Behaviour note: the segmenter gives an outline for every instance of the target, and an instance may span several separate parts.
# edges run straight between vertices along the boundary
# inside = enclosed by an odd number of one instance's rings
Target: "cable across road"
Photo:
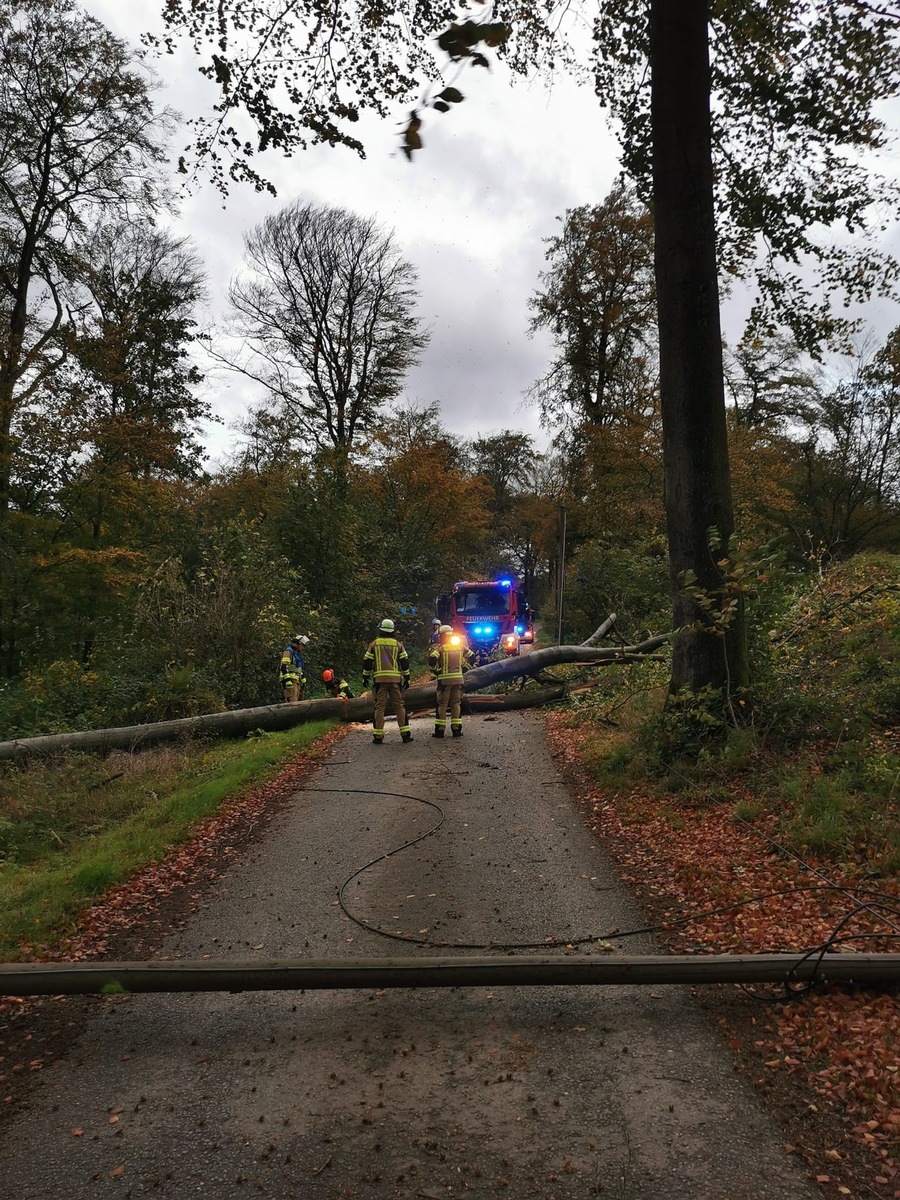
[[[173,960],[144,962],[0,963],[0,995],[16,996],[132,992],[169,992],[411,988],[424,987],[644,984],[777,983],[791,996],[798,983],[839,982],[869,986],[900,981],[900,954],[835,953],[837,945],[896,934],[846,934],[846,924],[863,909],[896,930],[892,917],[900,917],[900,899],[872,888],[848,889],[829,883],[786,888],[654,926],[533,942],[474,943],[443,941],[383,929],[352,913],[344,896],[349,885],[367,870],[426,839],[442,827],[447,816],[439,804],[419,796],[377,789],[308,788],[301,791],[332,794],[382,796],[411,801],[433,809],[438,818],[428,829],[356,868],[337,889],[340,906],[347,918],[375,935],[434,949],[492,951],[481,957],[267,960]],[[675,928],[784,894],[833,891],[854,897],[857,907],[842,918],[825,943],[802,951],[722,955],[573,956],[528,954],[518,958],[514,952],[612,942]]]
[[[824,954],[837,944],[864,938],[900,936],[900,929],[891,919],[891,915],[900,918],[900,898],[873,888],[850,889],[832,882],[816,872],[825,882],[821,884],[794,886],[765,893],[663,923],[624,931],[618,930],[567,937],[551,936],[540,941],[493,940],[489,943],[446,940],[385,929],[355,914],[345,899],[345,891],[353,881],[374,866],[417,844],[438,831],[445,823],[446,815],[437,802],[413,795],[373,789],[353,789],[309,787],[302,791],[350,795],[383,796],[413,801],[433,808],[440,816],[431,828],[370,860],[353,871],[338,888],[338,900],[345,915],[358,926],[381,937],[431,948],[479,951],[547,949],[550,945],[573,946],[612,942],[678,928],[770,899],[799,893],[830,892],[844,895],[856,902],[853,911],[841,918],[831,936],[825,943],[795,953],[809,955]],[[880,918],[893,932],[882,934],[862,934],[838,936],[851,918],[862,911],[867,911]]]

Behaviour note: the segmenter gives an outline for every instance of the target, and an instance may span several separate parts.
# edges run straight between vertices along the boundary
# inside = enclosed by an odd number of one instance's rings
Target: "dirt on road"
[[[153,1196],[225,1198],[247,1194],[314,1200],[354,1197],[579,1200],[593,1195],[628,1200],[804,1200],[818,1195],[690,996],[680,987],[429,989],[115,996],[91,1002],[89,1018],[69,1054],[36,1078],[28,1102],[6,1125],[0,1145],[0,1196],[5,1200],[67,1200]],[[515,713],[467,720],[463,739],[432,740],[427,718],[413,722],[414,742],[402,746],[395,726],[378,749],[365,728],[350,729],[256,839],[202,895],[197,909],[155,957],[236,959],[377,957],[532,953],[570,955],[654,952],[646,936],[610,944],[603,935],[642,927],[643,920],[573,803],[534,716]]]

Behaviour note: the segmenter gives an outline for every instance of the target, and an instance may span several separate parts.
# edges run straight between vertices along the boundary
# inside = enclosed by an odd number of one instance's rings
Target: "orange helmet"
[[[329,683],[334,680],[334,673],[332,669],[328,668],[322,671],[322,678],[324,682]]]

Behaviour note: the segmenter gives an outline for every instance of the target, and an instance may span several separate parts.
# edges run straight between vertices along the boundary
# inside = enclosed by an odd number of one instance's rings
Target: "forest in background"
[[[608,612],[619,613],[618,629],[628,641],[668,627],[668,588],[659,437],[651,390],[649,406],[612,414],[605,422],[572,424],[557,451],[541,455],[524,435],[508,430],[466,442],[443,428],[436,405],[422,412],[399,406],[380,414],[377,427],[353,453],[293,447],[260,413],[248,441],[220,468],[164,471],[139,453],[148,443],[135,435],[134,414],[94,414],[103,443],[91,446],[80,428],[64,450],[55,427],[57,475],[28,490],[28,479],[14,470],[3,592],[8,654],[0,698],[0,722],[8,736],[126,724],[277,701],[277,664],[283,642],[297,629],[312,637],[310,663],[356,674],[363,646],[381,617],[392,616],[411,645],[425,645],[435,597],[456,579],[513,572],[550,631],[555,631],[559,506],[567,511],[567,554],[562,641],[583,641]],[[751,595],[754,620],[774,620],[773,605],[817,584],[828,563],[871,548],[896,553],[900,542],[895,405],[900,392],[899,344],[895,338],[854,379],[826,392],[802,382],[807,424],[764,410],[785,395],[784,371],[763,362],[729,414],[736,500],[740,518],[740,588]],[[22,465],[39,462],[37,420],[21,439]]]
[[[252,232],[231,292],[228,330],[203,327],[204,272],[190,244],[168,232],[173,205],[163,160],[175,117],[155,105],[150,77],[130,50],[68,0],[0,1],[0,736],[6,738],[134,723],[276,702],[279,652],[295,631],[310,636],[310,695],[325,664],[354,677],[376,622],[392,615],[412,650],[424,647],[436,595],[463,576],[516,575],[543,622],[545,640],[582,641],[610,611],[625,642],[671,628],[673,601],[664,492],[681,467],[665,449],[651,199],[645,14],[629,3],[605,2],[598,84],[626,126],[623,164],[636,182],[564,214],[531,299],[533,329],[551,332],[555,356],[530,393],[551,441],[548,450],[508,427],[463,440],[446,423],[439,395],[411,406],[403,380],[429,337],[418,316],[416,276],[388,231],[353,213],[292,202]],[[649,887],[667,922],[691,916],[688,947],[747,951],[834,938],[835,922],[781,895],[766,920],[697,922],[698,907],[746,904],[746,870],[766,863],[756,889],[775,895],[784,856],[831,879],[841,896],[862,885],[894,896],[900,852],[900,435],[900,334],[851,344],[829,304],[841,290],[856,304],[891,293],[896,267],[866,243],[867,210],[888,194],[870,186],[861,153],[886,145],[871,106],[896,92],[895,13],[863,2],[828,6],[771,0],[764,5],[712,5],[720,269],[745,279],[763,239],[768,250],[756,323],[725,355],[727,441],[735,532],[711,528],[700,557],[713,561],[713,591],[685,572],[673,581],[715,639],[746,617],[751,686],[672,698],[668,661],[601,670],[564,667],[573,695],[549,725],[559,751],[588,776],[587,811],[630,882]],[[210,844],[197,824],[217,811],[259,810],[278,764],[300,759],[322,727],[103,758],[76,754],[4,767],[0,784],[4,956],[43,956],[82,926],[85,907],[118,883],[135,894]],[[801,1147],[821,1184],[850,1176],[855,1154],[877,1190],[896,1177],[896,1021],[892,997],[812,995],[810,1002],[779,1006],[776,1032],[754,1025],[745,1048],[755,1073],[790,1073],[832,1121],[817,1154]],[[194,43],[217,39],[202,69],[222,87],[222,102],[197,137],[220,188],[256,182],[253,140],[227,158],[235,106],[246,105],[264,143],[286,150],[340,139],[359,114],[334,91],[293,118],[280,111],[238,46],[264,25],[287,45],[315,4],[225,0],[206,14],[186,0],[170,0],[167,19],[187,22]],[[209,355],[260,385],[266,399],[246,415],[223,462],[208,463],[199,432],[217,406],[199,365]],[[380,113],[415,87],[415,71],[377,78],[367,70],[370,45],[396,42],[396,26],[347,5],[371,36],[359,39],[348,17],[346,71]],[[504,28],[451,25],[447,53],[476,62],[506,40]],[[541,60],[550,23],[513,2],[521,39],[513,69]],[[447,18],[444,5],[415,3],[413,66]],[[842,224],[854,236],[819,255],[813,235]],[[415,114],[404,131],[408,156],[423,149]],[[809,350],[844,342],[826,369]],[[463,99],[444,90],[430,104],[438,113]],[[22,1074],[34,1069],[34,1046],[24,1043]]]
[[[551,441],[545,451],[519,431],[502,428],[465,440],[444,425],[439,396],[416,408],[404,397],[404,379],[429,339],[418,313],[415,265],[403,259],[391,231],[347,211],[293,201],[248,234],[244,263],[231,283],[227,329],[203,328],[204,273],[191,244],[166,230],[173,202],[161,169],[175,117],[155,105],[151,81],[134,52],[69,0],[2,6],[0,123],[7,132],[0,167],[2,330],[0,366],[0,724],[6,737],[140,722],[275,702],[279,652],[294,631],[309,635],[312,694],[323,665],[353,675],[375,624],[391,615],[412,647],[424,646],[436,596],[460,578],[513,573],[550,632],[561,626],[563,642],[581,641],[613,610],[626,640],[671,626],[652,219],[636,188],[621,179],[603,201],[563,213],[531,298],[532,330],[549,330],[556,349],[548,370],[530,391]],[[764,629],[834,562],[870,550],[900,550],[900,328],[881,344],[859,341],[826,372],[786,330],[757,326],[726,353],[727,417],[736,531],[725,547],[710,537],[723,585],[714,599],[686,574],[677,585],[726,634],[730,613],[747,604],[758,679],[766,658]],[[198,365],[203,352],[260,385],[266,398],[244,418],[225,461],[210,466],[199,433],[216,408]],[[566,527],[564,571],[560,571],[562,512]]]
[[[547,271],[534,283],[534,325],[551,328],[559,353],[532,395],[554,442],[542,453],[529,437],[510,428],[463,440],[444,426],[437,401],[419,410],[403,400],[399,375],[394,394],[364,413],[350,435],[334,436],[314,404],[304,413],[287,387],[248,415],[226,460],[212,468],[204,461],[196,422],[210,411],[193,353],[205,331],[195,322],[204,281],[187,245],[124,225],[104,245],[101,274],[74,281],[85,291],[81,328],[67,327],[58,359],[18,405],[11,422],[9,500],[3,519],[1,725],[7,737],[149,721],[278,701],[277,664],[283,644],[297,630],[311,637],[312,693],[321,667],[333,664],[352,677],[376,622],[392,615],[411,646],[425,646],[436,597],[459,578],[514,574],[549,632],[556,632],[560,510],[567,515],[563,642],[580,642],[612,611],[626,641],[669,627],[669,594],[648,214],[625,188],[616,188],[603,204],[567,213],[562,235],[547,245]],[[871,549],[896,553],[900,546],[900,333],[843,360],[843,377],[814,371],[788,339],[748,340],[728,355],[730,453],[738,524],[730,587],[749,598],[754,622],[774,620],[772,606],[815,584],[828,564]],[[318,213],[326,225],[341,213]]]

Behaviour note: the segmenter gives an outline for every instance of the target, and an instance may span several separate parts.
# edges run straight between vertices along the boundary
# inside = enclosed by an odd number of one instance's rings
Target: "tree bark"
[[[617,613],[611,613],[601,624],[581,645],[585,647],[593,646],[607,633],[614,627],[617,616]]]
[[[371,693],[348,700],[328,698],[217,713],[148,724],[19,739],[0,743],[0,761],[16,761],[63,752],[108,752],[115,749],[133,750],[195,736],[240,737],[256,730],[276,731],[314,720],[371,721],[375,707]],[[562,663],[625,663],[648,654],[666,641],[670,635],[662,635],[632,647],[593,648],[576,646],[553,647],[478,667],[465,675],[463,688],[468,693],[519,677],[539,675],[545,668]],[[501,696],[470,696],[466,702],[471,712],[528,707],[563,698],[567,689],[562,681],[540,689]],[[429,683],[410,688],[405,695],[409,713],[431,710],[436,703],[436,685]]]
[[[721,607],[724,573],[720,565],[734,527],[727,440],[718,291],[710,119],[709,14],[708,0],[652,0],[650,12],[650,47],[655,257],[659,321],[660,382],[665,470],[665,494],[674,626],[679,631],[673,646],[671,691],[717,688],[728,694],[748,683],[743,606],[739,603],[723,635],[697,601],[684,593],[684,572],[693,572],[696,584]],[[710,535],[723,549],[710,548]]]
[[[35,963],[17,962],[0,964],[0,991],[5,995],[48,995],[254,991],[433,987],[570,986],[750,983],[848,982],[863,986],[900,981],[900,954],[837,954],[763,953],[759,954],[629,955],[587,956],[531,955],[513,958],[505,954],[442,957],[156,961]]]

